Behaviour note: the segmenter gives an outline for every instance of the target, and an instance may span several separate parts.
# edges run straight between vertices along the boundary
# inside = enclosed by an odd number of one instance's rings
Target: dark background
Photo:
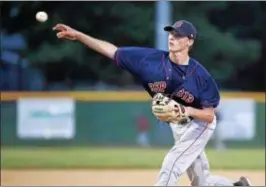
[[[58,40],[51,28],[58,23],[63,23],[98,38],[109,41],[118,46],[140,46],[155,47],[155,2],[78,2],[0,2],[1,10],[1,82],[0,87],[2,91],[19,90],[85,90],[136,89],[140,88],[132,76],[116,67],[111,60],[94,52],[78,42],[64,41]],[[226,2],[171,2],[173,11],[172,16],[173,21],[185,19],[194,23],[199,32],[199,36],[191,55],[200,61],[212,74],[222,90],[261,91],[265,91],[266,37],[266,2]],[[36,11],[46,11],[50,17],[47,22],[41,23],[36,21],[35,17]]]

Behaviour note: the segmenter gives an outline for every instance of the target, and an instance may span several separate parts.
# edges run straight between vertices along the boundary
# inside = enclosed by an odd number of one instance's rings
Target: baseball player
[[[160,171],[155,186],[171,186],[176,185],[181,175],[186,172],[193,186],[251,186],[249,180],[243,176],[237,182],[233,183],[230,180],[223,177],[210,175],[210,170],[208,160],[204,151],[206,145],[214,132],[216,125],[215,109],[218,105],[220,100],[219,92],[216,84],[214,80],[207,70],[196,60],[189,56],[189,52],[193,46],[197,36],[197,32],[193,24],[185,20],[180,20],[171,26],[167,26],[163,29],[169,33],[169,40],[168,38],[169,51],[157,50],[158,49],[139,47],[118,47],[108,42],[92,37],[63,24],[57,24],[53,29],[58,31],[57,37],[61,39],[77,40],[99,53],[115,61],[117,66],[128,71],[135,77],[139,79],[145,89],[152,98],[151,110],[157,119],[170,125],[175,140],[175,144],[165,157]]]

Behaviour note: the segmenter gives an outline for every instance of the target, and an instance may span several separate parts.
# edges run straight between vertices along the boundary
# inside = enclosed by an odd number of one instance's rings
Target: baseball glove
[[[185,107],[177,102],[166,96],[160,93],[158,93],[153,97],[152,102],[152,112],[155,116],[158,119],[165,122],[172,123],[177,123],[181,124],[186,123],[188,122],[189,118],[186,113]]]

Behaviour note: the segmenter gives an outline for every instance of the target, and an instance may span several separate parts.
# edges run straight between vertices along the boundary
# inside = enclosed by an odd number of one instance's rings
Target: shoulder
[[[157,55],[159,56],[165,54],[167,54],[167,52],[165,51],[153,48],[145,47],[129,46],[121,46],[120,48],[119,46],[117,52],[120,53],[128,53],[134,55],[132,54],[143,56]]]
[[[114,55],[114,59],[115,59],[117,65],[123,67],[127,69],[131,69],[134,68],[139,67],[140,64],[144,63],[157,62],[164,58],[166,52],[164,51],[153,48],[144,47],[128,46],[121,46],[123,47],[118,47]]]
[[[192,63],[193,63],[195,68],[194,73],[198,83],[201,87],[206,87],[206,84],[208,84],[212,83],[216,85],[216,82],[208,70],[198,61],[192,58],[191,57]]]
[[[212,78],[212,76],[209,72],[200,62],[193,58],[191,58],[191,61],[194,67],[194,70],[197,77],[199,77],[207,79]]]

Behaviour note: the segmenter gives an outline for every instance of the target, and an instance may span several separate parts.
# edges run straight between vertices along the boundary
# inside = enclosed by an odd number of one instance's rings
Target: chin
[[[169,46],[168,50],[169,48],[169,52],[176,52],[177,50],[172,47]]]
[[[172,48],[169,48],[169,52],[176,53],[174,52],[179,52],[180,50]]]

